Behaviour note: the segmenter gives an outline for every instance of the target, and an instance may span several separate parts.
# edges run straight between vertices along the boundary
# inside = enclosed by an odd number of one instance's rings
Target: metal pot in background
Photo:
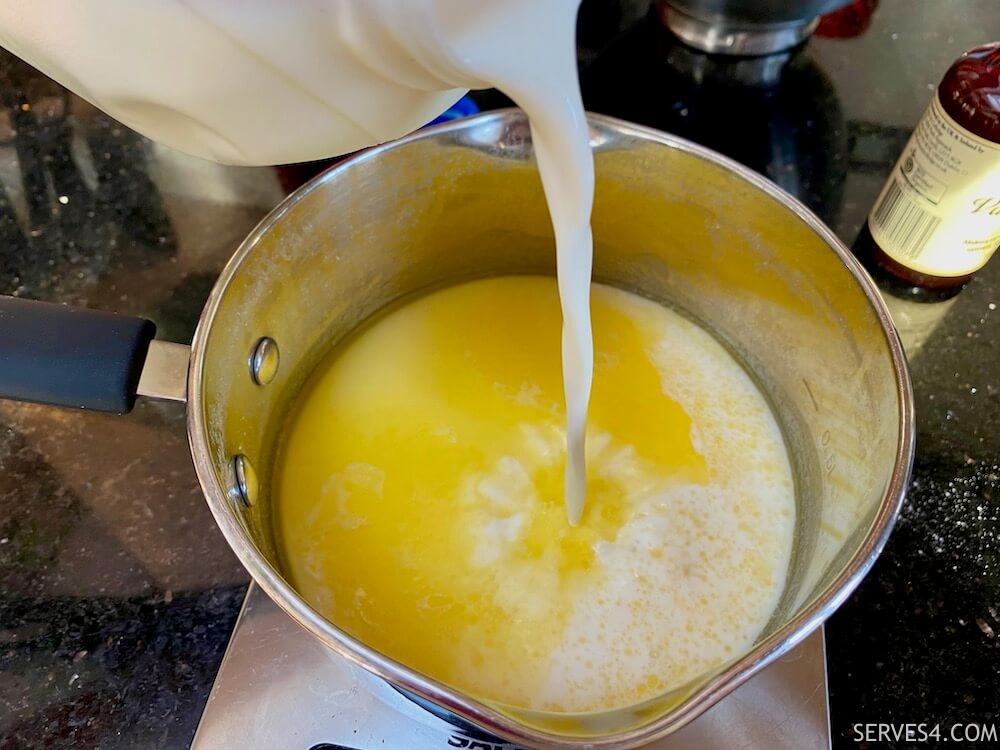
[[[185,346],[152,341],[151,323],[5,298],[0,301],[0,396],[126,411],[137,394],[186,400],[192,458],[212,513],[231,547],[255,580],[283,610],[324,645],[400,688],[503,738],[531,747],[638,747],[681,727],[805,638],[848,596],[878,556],[899,510],[913,457],[913,405],[903,353],[881,299],[866,273],[831,232],[804,207],[765,179],[716,153],[666,134],[600,116],[590,119],[597,178],[594,218],[595,278],[680,308],[711,330],[743,361],[770,400],[786,438],[797,482],[798,517],[792,567],[779,607],[751,651],[690,683],[640,705],[600,713],[573,715],[544,713],[480,701],[378,653],[320,616],[284,579],[275,546],[270,507],[272,459],[280,427],[299,388],[327,351],[368,317],[402,297],[445,283],[498,274],[554,272],[552,231],[523,112],[507,110],[442,125],[366,152],[313,180],[274,210],[244,242],[216,282],[189,353]],[[740,616],[719,603],[719,618]]]
[[[702,51],[718,54],[753,56],[773,54],[793,47],[807,40],[819,23],[820,16],[849,4],[852,0],[657,0],[657,10],[664,23],[684,42]]]

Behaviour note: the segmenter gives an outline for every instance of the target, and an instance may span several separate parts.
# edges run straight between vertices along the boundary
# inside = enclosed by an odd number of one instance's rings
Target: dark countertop
[[[248,579],[214,526],[189,463],[182,406],[142,402],[128,419],[0,401],[0,748],[185,748],[193,735]],[[865,722],[1000,723],[1000,312],[1000,260],[996,259],[957,296],[935,303],[888,297],[910,357],[917,410],[917,451],[912,485],[899,523],[875,569],[826,627],[835,747],[858,747],[850,725]],[[681,47],[643,13],[643,1],[587,0],[581,30],[582,83],[588,108],[669,130],[735,156],[802,198],[850,245],[887,173],[945,69],[960,52],[1000,32],[1000,8],[994,0],[940,0],[916,4],[909,0],[882,0],[869,30],[851,39],[817,38],[783,64],[721,63]],[[0,51],[0,291],[145,315],[157,320],[161,337],[186,342],[218,270],[243,237],[297,177],[289,171],[217,167],[150,144]],[[502,98],[486,92],[476,97],[485,106],[502,103]],[[906,743],[874,743],[871,747],[908,747]]]

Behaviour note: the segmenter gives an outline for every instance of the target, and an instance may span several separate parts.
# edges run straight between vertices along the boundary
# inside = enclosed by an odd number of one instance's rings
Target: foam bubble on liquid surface
[[[709,334],[662,306],[604,286],[593,287],[597,364],[587,450],[588,504],[580,526],[567,525],[560,486],[565,462],[565,428],[559,402],[559,307],[551,279],[507,278],[466,284],[430,295],[376,323],[339,356],[306,397],[282,454],[276,510],[283,553],[297,588],[333,621],[390,656],[488,700],[543,710],[592,711],[630,705],[669,690],[747,650],[771,615],[783,590],[794,526],[794,486],[781,435],[766,403],[744,371]],[[309,501],[313,486],[322,493],[320,502]]]

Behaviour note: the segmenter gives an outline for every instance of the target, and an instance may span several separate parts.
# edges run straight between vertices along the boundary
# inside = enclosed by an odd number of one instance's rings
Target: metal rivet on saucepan
[[[259,493],[259,485],[256,473],[246,456],[242,454],[237,454],[234,459],[235,486],[232,494],[248,507],[252,506],[256,501]]]
[[[279,362],[279,351],[276,342],[269,337],[262,337],[256,344],[250,358],[250,365],[251,375],[255,383],[259,385],[266,385],[271,382],[277,373]]]

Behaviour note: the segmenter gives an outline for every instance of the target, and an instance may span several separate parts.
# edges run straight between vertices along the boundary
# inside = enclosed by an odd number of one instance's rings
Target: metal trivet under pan
[[[293,750],[413,750],[457,748],[471,750],[517,750],[515,746],[469,727],[452,724],[413,702],[384,682],[342,658],[335,657],[277,608],[259,588],[251,584],[192,745],[194,750],[246,750],[250,748]],[[828,750],[830,746],[824,640],[821,629],[776,663],[764,670],[686,727],[647,747],[655,750],[761,748],[772,750]]]

